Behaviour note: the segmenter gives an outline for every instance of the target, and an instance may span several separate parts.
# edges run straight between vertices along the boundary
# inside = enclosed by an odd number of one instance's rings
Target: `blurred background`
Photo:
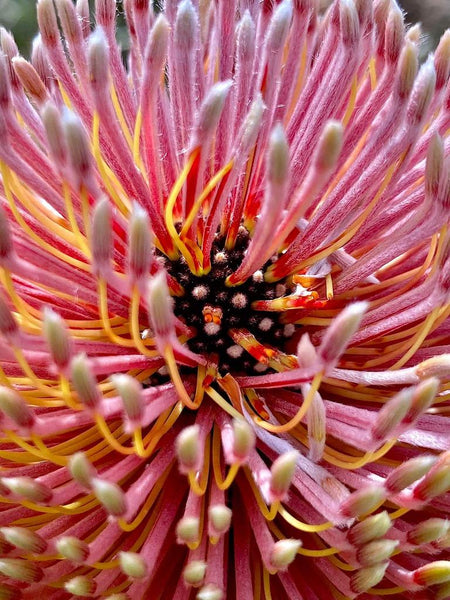
[[[418,22],[422,23],[424,35],[424,47],[429,50],[435,47],[444,30],[450,27],[450,0],[397,0],[406,14],[406,21],[413,24]],[[35,0],[0,0],[0,24],[9,30],[12,30],[22,53],[28,56],[31,46],[31,41],[37,29],[35,10]],[[320,0],[323,7],[330,3],[330,0]],[[91,7],[95,0],[90,0]],[[225,2],[228,0],[219,0]]]

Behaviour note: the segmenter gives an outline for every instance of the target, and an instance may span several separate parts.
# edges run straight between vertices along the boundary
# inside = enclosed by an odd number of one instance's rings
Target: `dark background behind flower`
[[[401,0],[399,3],[406,13],[406,19],[408,23],[422,22],[424,32],[427,36],[427,44],[429,48],[433,48],[446,28],[450,27],[450,0]],[[35,0],[0,0],[0,24],[13,32],[21,51],[25,55],[29,54],[32,38],[37,29],[35,9]],[[320,0],[325,7],[329,0]],[[125,38],[122,45],[126,45]],[[90,4],[95,4],[92,0]]]

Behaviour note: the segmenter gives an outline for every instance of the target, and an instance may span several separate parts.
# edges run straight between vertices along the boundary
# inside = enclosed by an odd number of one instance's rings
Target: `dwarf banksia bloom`
[[[314,0],[166,1],[163,12],[142,0],[124,1],[130,44],[126,68],[115,38],[115,1],[97,0],[91,26],[88,0],[37,0],[40,31],[29,62],[19,55],[12,37],[2,30],[0,65],[0,330],[1,494],[0,533],[0,597],[12,598],[221,599],[448,598],[450,593],[449,514],[450,504],[449,345],[450,33],[444,35],[434,55],[418,67],[418,28],[406,30],[395,0],[338,0],[320,17]]]

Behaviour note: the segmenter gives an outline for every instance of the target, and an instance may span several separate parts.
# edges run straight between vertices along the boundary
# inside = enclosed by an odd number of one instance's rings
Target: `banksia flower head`
[[[94,22],[90,24],[88,0],[37,0],[40,35],[35,39],[30,61],[20,56],[10,33],[0,34],[0,325],[0,594],[1,598],[220,599],[446,598],[450,587],[449,523],[450,497],[449,371],[450,33],[445,33],[434,55],[418,67],[418,28],[407,31],[395,0],[337,0],[320,16],[314,0],[165,1],[164,11],[147,0],[123,1],[130,43],[125,65],[115,38],[115,0],[96,0]]]

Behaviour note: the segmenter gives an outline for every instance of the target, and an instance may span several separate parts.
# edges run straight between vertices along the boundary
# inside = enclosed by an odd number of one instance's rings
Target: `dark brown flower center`
[[[264,280],[263,269],[256,272],[240,286],[230,287],[225,284],[226,278],[238,268],[242,261],[249,242],[249,233],[241,227],[235,246],[231,251],[225,250],[224,246],[225,238],[217,235],[212,250],[212,265],[209,273],[200,277],[193,275],[183,259],[165,264],[167,271],[184,287],[184,296],[175,298],[175,315],[195,330],[196,334],[187,343],[190,349],[197,353],[216,356],[221,370],[234,372],[265,369],[261,364],[232,339],[229,330],[246,330],[265,346],[283,350],[285,343],[294,333],[296,326],[280,323],[277,312],[256,311],[252,307],[252,303],[258,300],[271,300],[285,295],[287,288],[284,282],[269,283]]]

